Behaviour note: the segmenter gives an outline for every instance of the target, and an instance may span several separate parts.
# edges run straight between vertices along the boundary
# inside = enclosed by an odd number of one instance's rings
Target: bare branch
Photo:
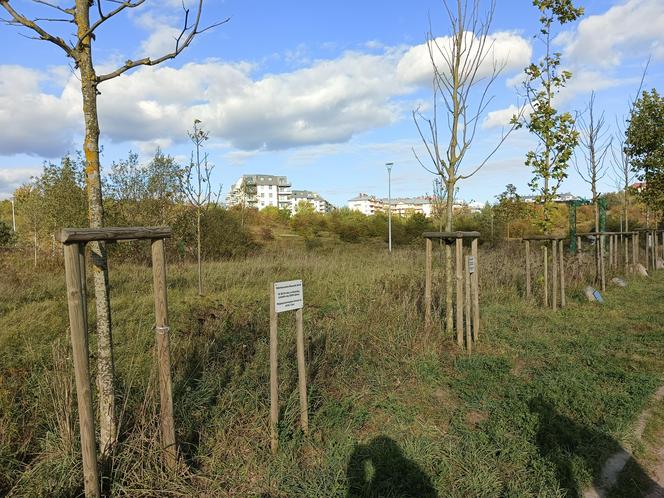
[[[203,4],[203,0],[199,0],[195,20],[191,26],[189,24],[189,9],[183,7],[185,12],[184,19],[183,28],[175,41],[175,48],[173,51],[155,59],[148,57],[136,60],[128,60],[124,65],[109,73],[97,77],[98,83],[117,77],[131,69],[140,66],[155,66],[167,60],[176,58],[181,52],[189,46],[195,37],[197,35],[226,23],[230,20],[230,17],[202,28],[199,28]],[[129,7],[135,7],[145,0],[137,0]],[[105,18],[115,15],[111,12]],[[126,4],[131,2],[125,2],[121,6]]]
[[[113,1],[120,5],[106,15],[102,13],[101,0],[97,0],[99,19],[90,26],[89,30],[79,37],[79,44],[85,40],[101,25],[111,18],[128,8],[136,8],[145,2],[145,0],[125,1]]]
[[[27,18],[23,15],[19,13],[9,4],[9,0],[0,0],[0,7],[4,8],[11,17],[11,21],[4,21],[8,24],[15,25],[19,25],[29,29],[35,32],[39,35],[37,39],[48,41],[63,49],[68,56],[77,61],[77,55],[75,49],[67,44],[62,38],[52,35],[45,30],[34,21]]]

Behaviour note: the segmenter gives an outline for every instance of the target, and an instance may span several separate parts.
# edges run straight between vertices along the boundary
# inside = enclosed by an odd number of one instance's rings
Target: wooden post
[[[560,271],[560,287],[561,307],[565,307],[566,305],[565,277],[564,252],[564,241],[560,239],[559,244]]]
[[[473,310],[473,337],[474,341],[478,341],[480,333],[480,324],[479,301],[479,275],[478,252],[478,242],[477,238],[474,238],[471,243],[471,253],[474,259],[474,263],[475,267],[471,282],[472,287],[473,303],[472,302]]]
[[[80,428],[85,497],[100,497],[100,486],[97,462],[94,420],[91,386],[89,368],[89,354],[88,343],[85,287],[84,264],[85,244],[64,244],[64,257],[72,350]]]
[[[635,242],[636,252],[635,250],[636,257],[635,262],[639,264],[641,260],[640,255],[640,237],[639,232],[635,232]]]
[[[458,238],[455,240],[456,248],[456,317],[456,333],[457,343],[459,346],[463,346],[463,311],[464,307],[463,284],[463,239]]]
[[[548,305],[548,249],[546,243],[543,246],[543,258],[544,280],[544,306],[547,307]]]
[[[614,253],[613,246],[613,236],[609,234],[608,238],[609,258],[609,269],[613,268]]]
[[[638,237],[637,233],[633,233],[631,238],[632,246],[632,264],[635,266],[638,260]]]
[[[652,245],[651,249],[652,259],[652,271],[656,270],[657,248],[656,234],[654,230],[649,234],[649,236]]]
[[[526,271],[526,297],[529,298],[531,297],[531,275],[530,252],[530,240],[525,240]]]
[[[582,238],[579,236],[577,236],[577,252],[580,252],[581,250],[581,244]]]
[[[270,285],[270,403],[270,409],[271,453],[276,454],[278,447],[278,420],[279,416],[278,395],[278,334],[277,313],[275,307],[275,291],[273,282]]]
[[[605,236],[602,234],[599,239],[600,247],[600,260],[599,262],[600,266],[601,286],[603,293],[606,289],[605,272]]]
[[[431,311],[432,289],[432,240],[428,237],[426,241],[425,286],[425,297],[424,301],[425,311],[425,325],[428,329],[431,325]]]
[[[646,268],[650,267],[650,263],[649,244],[649,234],[648,232],[644,232],[644,236],[645,256],[645,264]]]
[[[470,286],[471,277],[469,265],[469,256],[465,256],[465,299],[464,304],[466,321],[465,319],[465,332],[466,348],[469,353],[472,352],[471,320],[472,322],[471,313],[471,291]]]
[[[623,239],[624,261],[624,270],[625,274],[627,274],[629,266],[629,239],[626,235]]]
[[[307,388],[307,380],[305,358],[304,336],[303,325],[303,309],[299,308],[296,312],[296,331],[298,372],[299,388],[300,401],[301,419],[301,426],[305,435],[308,434],[309,427],[308,424],[308,411]]]
[[[555,239],[551,241],[552,249],[552,306],[553,310],[557,310],[557,302],[558,280],[559,276],[558,274],[558,270],[557,249],[558,243]]]
[[[163,459],[166,469],[175,470],[177,463],[177,452],[174,423],[171,374],[168,315],[165,251],[163,239],[156,239],[151,242],[155,304],[155,332],[160,394],[160,416]]]

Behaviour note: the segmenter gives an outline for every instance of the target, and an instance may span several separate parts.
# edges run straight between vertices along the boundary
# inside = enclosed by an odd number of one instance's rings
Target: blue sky
[[[416,162],[411,148],[422,150],[410,114],[419,104],[426,109],[431,101],[428,68],[422,47],[430,18],[436,37],[450,33],[439,0],[335,2],[206,0],[204,19],[210,23],[230,16],[230,22],[200,36],[179,58],[165,66],[138,69],[101,86],[100,111],[104,167],[136,150],[146,162],[157,147],[185,162],[191,149],[185,132],[197,118],[211,131],[207,149],[215,168],[215,179],[227,188],[243,173],[287,174],[294,188],[316,190],[339,207],[359,192],[386,195],[387,181],[384,163],[393,160],[393,195],[420,195],[431,191],[432,176]],[[78,81],[60,48],[21,36],[19,29],[0,25],[0,93],[0,198],[10,195],[14,187],[38,172],[43,159],[52,160],[80,148],[82,126]],[[625,113],[629,96],[635,93],[646,58],[653,56],[645,87],[661,86],[664,62],[664,3],[660,0],[590,0],[582,3],[587,14],[580,22],[566,26],[555,45],[575,75],[558,103],[563,110],[583,110],[591,90],[597,91],[597,103],[611,124]],[[467,159],[469,169],[496,143],[510,106],[519,103],[514,83],[525,65],[541,55],[541,45],[533,37],[537,30],[538,13],[529,0],[499,0],[491,32],[497,52],[507,67],[492,89],[493,99]],[[101,73],[129,58],[168,52],[181,19],[180,0],[148,0],[143,6],[109,21],[98,33],[94,56]],[[534,142],[525,131],[513,133],[504,146],[476,176],[460,185],[459,197],[466,200],[492,200],[512,182],[525,194],[531,174],[522,161]],[[572,167],[562,190],[587,195],[589,191]],[[30,16],[43,16],[50,8],[17,0],[11,5]],[[65,37],[70,26],[58,22],[52,29]],[[615,189],[609,173],[604,181],[603,191]]]

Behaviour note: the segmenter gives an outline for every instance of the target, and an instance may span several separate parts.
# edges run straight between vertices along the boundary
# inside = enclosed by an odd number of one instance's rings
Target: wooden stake
[[[558,263],[557,248],[558,244],[556,240],[551,240],[552,250],[552,306],[553,310],[557,310],[558,305],[557,301],[558,281],[559,276],[558,271]]]
[[[565,277],[564,250],[564,244],[563,240],[559,240],[559,245],[560,270],[560,289],[561,303],[561,307],[565,307],[566,305]]]
[[[580,252],[581,250],[581,244],[582,240],[580,236],[577,236],[577,252]]]
[[[463,241],[460,237],[455,240],[456,246],[456,301],[456,333],[457,343],[459,346],[463,346],[463,311],[464,307],[463,286]]]
[[[84,282],[84,257],[85,246],[81,244],[65,244],[64,249],[64,257],[72,349],[73,363],[74,367],[81,440],[85,497],[100,498],[100,485],[97,461],[94,420],[91,386],[89,368],[89,354],[87,328],[86,301]]]
[[[651,266],[649,248],[649,233],[645,232],[644,235],[645,255],[645,265],[647,268]]]
[[[276,454],[278,447],[278,420],[279,416],[278,395],[278,333],[277,313],[275,307],[275,295],[274,284],[270,284],[270,400],[271,404],[270,417],[271,443],[271,448],[272,454]]]
[[[471,313],[471,291],[470,286],[471,277],[469,265],[469,256],[465,256],[465,299],[464,303],[465,313],[465,328],[466,348],[469,353],[472,352],[472,343],[471,320],[472,322]]]
[[[600,266],[601,286],[603,293],[606,289],[605,268],[605,247],[604,249],[605,241],[605,236],[601,234],[599,239],[600,247],[600,255],[599,262]]]
[[[305,357],[305,350],[303,324],[303,309],[301,308],[296,311],[296,331],[298,372],[299,388],[300,401],[301,419],[301,426],[305,435],[308,434],[309,429],[308,422],[307,379]]]
[[[168,316],[165,251],[163,239],[152,240],[151,246],[152,252],[153,280],[155,299],[155,320],[156,324],[155,331],[160,393],[160,414],[163,460],[167,469],[174,470],[177,465],[177,450],[174,425],[171,371]]]
[[[613,266],[613,236],[609,234],[608,238],[609,262],[609,268],[611,269]]]
[[[474,259],[475,268],[471,279],[473,302],[472,301],[473,311],[473,340],[478,342],[480,334],[480,324],[479,301],[479,275],[478,252],[478,241],[476,238],[471,241],[471,253]]]
[[[530,241],[526,239],[525,244],[526,266],[526,297],[529,298],[531,297],[531,275],[530,252]]]
[[[638,235],[635,233],[633,233],[631,238],[632,246],[632,263],[635,267],[638,261]]]
[[[425,286],[425,297],[424,301],[425,311],[425,325],[428,329],[431,325],[431,311],[432,289],[432,240],[427,237],[426,241]]]
[[[544,280],[544,306],[547,307],[548,305],[548,249],[545,243],[542,247],[543,247],[543,258]]]

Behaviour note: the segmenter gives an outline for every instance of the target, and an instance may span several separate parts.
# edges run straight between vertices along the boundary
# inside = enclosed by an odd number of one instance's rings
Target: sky
[[[226,191],[241,175],[255,173],[287,175],[294,189],[314,190],[338,207],[360,192],[387,196],[386,162],[393,162],[392,195],[398,197],[431,194],[433,176],[418,163],[414,153],[426,154],[411,115],[414,108],[431,113],[431,66],[424,43],[428,29],[438,38],[450,34],[441,0],[337,0],[333,2],[294,0],[205,0],[202,25],[230,18],[228,22],[200,35],[177,59],[156,67],[141,67],[100,85],[99,106],[103,170],[135,151],[143,162],[149,161],[157,147],[187,164],[192,148],[186,132],[198,118],[210,135],[205,148],[214,167],[214,179]],[[0,23],[0,199],[9,197],[15,188],[40,172],[43,161],[55,161],[82,148],[82,115],[79,76],[59,47],[31,38],[30,32]],[[592,90],[596,92],[596,106],[614,132],[637,90],[647,59],[652,58],[643,87],[660,87],[664,77],[664,0],[588,0],[576,3],[585,7],[585,16],[578,22],[555,28],[555,48],[573,77],[555,102],[561,111],[584,111]],[[539,13],[530,0],[497,0],[490,36],[494,57],[505,68],[488,92],[491,98],[461,172],[470,171],[494,148],[515,108],[523,101],[519,84],[525,65],[542,57],[543,44],[537,39]],[[142,6],[121,13],[100,27],[94,46],[94,59],[100,75],[121,66],[126,59],[159,55],[172,50],[183,19],[181,0],[147,0]],[[532,174],[524,164],[525,154],[536,145],[526,130],[515,131],[476,175],[460,183],[458,197],[467,201],[491,202],[511,182],[525,196]],[[30,18],[58,16],[52,8],[27,0],[13,0],[13,7]],[[588,197],[589,189],[572,166],[561,190]],[[71,24],[41,22],[49,30],[71,40]],[[608,172],[601,182],[602,191],[617,190],[608,164]],[[481,0],[483,11],[489,0]]]

